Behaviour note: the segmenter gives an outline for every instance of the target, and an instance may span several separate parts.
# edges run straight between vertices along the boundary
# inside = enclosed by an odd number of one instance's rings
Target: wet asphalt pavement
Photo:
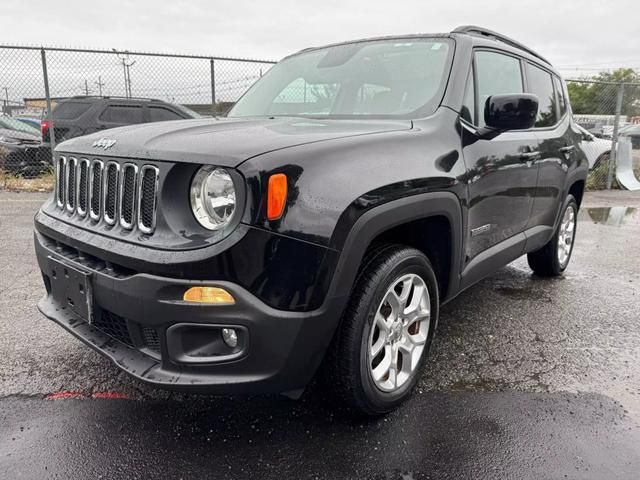
[[[533,277],[522,258],[476,285],[443,308],[431,358],[414,397],[399,410],[382,419],[366,422],[350,420],[326,406],[318,387],[312,387],[298,403],[282,398],[218,398],[171,394],[135,382],[98,355],[39,315],[35,304],[44,291],[33,252],[30,222],[44,195],[0,192],[0,463],[0,478],[463,478],[639,478],[640,472],[640,194],[625,192],[591,194],[585,197],[572,264],[562,279],[549,280]]]

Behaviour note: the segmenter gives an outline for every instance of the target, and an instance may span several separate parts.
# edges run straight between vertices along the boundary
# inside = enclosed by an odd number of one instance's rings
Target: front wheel
[[[340,405],[346,405],[357,413],[372,416],[386,413],[408,398],[418,379],[430,346],[438,316],[439,300],[435,273],[427,257],[418,250],[401,246],[386,246],[366,258],[324,365],[326,387],[333,392]]]
[[[528,261],[529,265],[536,275],[549,277],[561,275],[566,269],[568,265],[572,254],[576,232],[578,207],[574,197],[569,194],[564,204],[564,208],[560,223],[552,239],[543,247],[539,250],[528,254]]]

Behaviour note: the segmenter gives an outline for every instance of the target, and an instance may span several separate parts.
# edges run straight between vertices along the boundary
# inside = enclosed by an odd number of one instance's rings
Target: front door
[[[473,69],[468,82],[465,103],[461,113],[463,159],[467,170],[466,178],[468,197],[468,213],[466,251],[466,262],[470,262],[480,253],[524,231],[529,221],[537,183],[537,171],[538,139],[533,131],[509,131],[489,136],[480,134],[484,125],[484,109],[487,98],[499,94],[524,93],[521,61],[518,57],[491,50],[480,50],[475,52]]]

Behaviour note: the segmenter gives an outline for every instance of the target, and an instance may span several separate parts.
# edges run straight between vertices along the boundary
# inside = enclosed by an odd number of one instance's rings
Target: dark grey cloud
[[[640,25],[637,0],[597,1],[585,0],[453,1],[398,0],[394,1],[342,0],[219,1],[194,0],[165,2],[158,0],[114,0],[106,2],[33,0],[21,2],[10,0],[3,3],[3,18],[0,41],[5,43],[128,49],[276,59],[305,47],[349,39],[391,34],[447,31],[460,24],[478,24],[507,34],[539,50],[567,75],[580,75],[623,65],[640,69]]]

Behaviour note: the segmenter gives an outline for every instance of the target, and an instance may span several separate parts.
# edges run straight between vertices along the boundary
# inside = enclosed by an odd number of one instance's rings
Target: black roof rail
[[[127,100],[155,102],[170,103],[157,98],[141,97],[132,97],[113,95],[76,95],[67,98],[80,99],[104,99]]]
[[[452,33],[463,33],[491,38],[502,42],[508,45],[524,51],[536,57],[549,65],[552,65],[548,60],[533,50],[519,42],[506,36],[491,30],[482,27],[471,25],[466,25],[464,26],[460,26],[453,30]]]

